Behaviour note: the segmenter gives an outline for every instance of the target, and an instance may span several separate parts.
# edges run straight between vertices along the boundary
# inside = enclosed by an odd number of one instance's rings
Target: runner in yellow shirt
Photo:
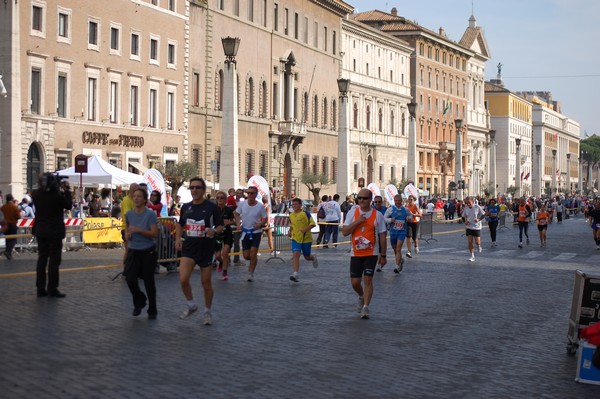
[[[316,225],[310,214],[302,210],[302,200],[296,197],[292,199],[292,211],[289,216],[290,224],[288,235],[292,240],[293,266],[293,273],[289,279],[294,282],[299,282],[299,278],[298,274],[299,270],[300,254],[303,254],[305,259],[313,262],[313,267],[318,267],[317,255],[311,255],[312,237],[311,229]]]

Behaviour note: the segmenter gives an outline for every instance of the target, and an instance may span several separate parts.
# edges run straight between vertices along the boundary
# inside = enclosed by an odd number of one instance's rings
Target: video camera
[[[65,179],[68,179],[68,176],[62,176],[56,173],[47,172],[42,175],[41,182],[41,187],[43,191],[48,191],[58,190],[62,191],[70,189],[68,181]]]

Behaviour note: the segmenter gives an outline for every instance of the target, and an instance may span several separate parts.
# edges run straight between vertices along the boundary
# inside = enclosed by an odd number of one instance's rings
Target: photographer
[[[59,267],[61,262],[62,240],[66,234],[63,211],[72,209],[72,195],[68,182],[63,177],[50,173],[40,174],[38,189],[32,193],[33,201],[36,211],[36,219],[33,232],[37,239],[38,245],[38,258],[36,272],[37,297],[49,296],[59,298],[66,296],[58,290],[59,282]],[[48,282],[46,291],[46,268],[48,264]]]

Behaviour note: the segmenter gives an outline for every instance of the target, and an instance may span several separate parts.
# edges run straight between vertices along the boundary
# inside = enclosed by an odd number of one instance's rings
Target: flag
[[[523,180],[524,172],[521,172],[520,179],[521,180]]]
[[[528,179],[530,175],[529,171],[525,176],[524,179],[524,180],[528,180]]]
[[[446,105],[443,110],[443,115],[447,115],[446,114],[451,108],[451,103],[448,95],[448,98],[446,102]]]

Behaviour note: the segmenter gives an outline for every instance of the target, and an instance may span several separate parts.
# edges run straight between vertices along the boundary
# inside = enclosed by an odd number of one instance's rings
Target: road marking
[[[540,251],[530,251],[519,257],[522,258],[529,259],[533,259],[541,256],[544,255],[544,252]]]
[[[61,268],[59,273],[67,272],[84,271],[89,270],[102,269],[106,269],[118,267],[123,267],[123,264],[107,264],[109,265],[88,266],[84,267],[66,268]],[[0,279],[9,278],[28,276],[35,276],[37,272],[33,271],[31,272],[26,272],[12,273],[0,274]]]
[[[566,260],[571,259],[577,256],[577,253],[574,253],[564,252],[553,258],[551,259],[554,260]]]
[[[430,249],[420,250],[420,253],[431,253],[447,251],[451,250],[455,250],[457,248],[434,248]]]

